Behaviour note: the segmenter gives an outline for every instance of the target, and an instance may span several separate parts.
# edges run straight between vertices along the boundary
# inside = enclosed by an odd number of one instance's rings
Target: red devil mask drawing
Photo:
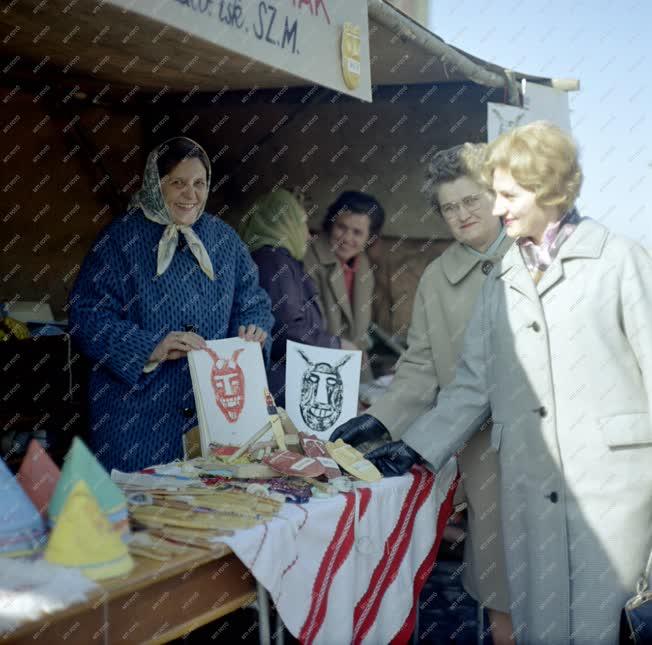
[[[212,349],[206,348],[213,361],[213,366],[211,372],[211,381],[217,405],[229,423],[236,423],[244,407],[245,401],[245,385],[244,374],[237,361],[240,353],[245,350],[241,349],[235,350],[230,358],[219,357]]]

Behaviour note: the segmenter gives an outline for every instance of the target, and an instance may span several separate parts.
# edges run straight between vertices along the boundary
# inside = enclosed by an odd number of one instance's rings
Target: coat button
[[[182,414],[187,418],[191,418],[194,416],[195,412],[196,411],[192,408],[188,407],[182,409]]]
[[[532,411],[537,413],[543,418],[547,417],[548,413],[547,409],[544,405]]]
[[[557,492],[554,491],[549,494],[544,496],[547,498],[553,503],[557,503],[558,500],[558,496]]]
[[[484,261],[481,268],[484,275],[487,275],[492,271],[493,267],[493,263],[492,262],[487,260],[488,261]]]
[[[533,330],[533,331],[538,333],[540,330],[541,329],[539,323],[535,321],[528,326]]]

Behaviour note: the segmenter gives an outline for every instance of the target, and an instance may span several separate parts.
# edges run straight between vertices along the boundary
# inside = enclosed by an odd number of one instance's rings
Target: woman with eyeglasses
[[[574,206],[583,178],[573,140],[553,124],[538,121],[509,131],[490,144],[482,175],[495,193],[494,215],[501,218],[515,243],[486,280],[467,328],[462,354],[453,382],[441,391],[437,405],[411,426],[399,442],[387,444],[366,456],[387,474],[403,474],[421,456],[435,472],[492,416],[491,444],[499,457],[500,500],[514,637],[519,644],[618,644],[621,611],[645,569],[652,542],[652,267],[652,255],[641,245],[613,234],[595,220],[581,217]]]
[[[427,267],[418,285],[408,337],[408,349],[400,360],[390,390],[363,415],[353,419],[336,429],[330,440],[342,437],[345,442],[355,445],[384,437],[400,438],[412,423],[436,404],[439,389],[452,380],[457,359],[461,350],[464,329],[471,314],[472,307],[487,276],[511,245],[499,220],[491,215],[493,200],[475,174],[484,149],[483,145],[468,144],[441,151],[433,156],[429,169],[429,186],[434,206],[449,226],[455,240],[447,250]],[[475,436],[460,455],[459,466],[462,480],[456,502],[468,502],[468,528],[465,547],[462,581],[467,592],[483,606],[488,608],[494,643],[508,643],[511,630],[508,593],[500,526],[496,455],[489,450],[490,429]]]

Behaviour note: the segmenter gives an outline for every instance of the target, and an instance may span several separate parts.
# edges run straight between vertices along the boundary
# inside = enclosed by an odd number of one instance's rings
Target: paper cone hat
[[[101,510],[85,481],[79,480],[74,485],[66,500],[52,532],[44,556],[49,563],[78,568],[88,577],[94,580],[100,580],[125,574],[133,568],[133,562],[126,546]]]
[[[48,511],[51,525],[55,524],[61,512],[68,496],[78,481],[84,481],[97,501],[101,510],[119,533],[126,537],[129,531],[126,498],[81,439],[75,437],[68,453],[58,482],[49,505]]]
[[[21,556],[28,555],[40,549],[45,543],[46,532],[43,521],[35,507],[4,462],[0,458],[0,556]]]
[[[42,516],[46,515],[48,506],[60,476],[59,468],[54,463],[38,440],[32,439],[17,475],[17,480]]]

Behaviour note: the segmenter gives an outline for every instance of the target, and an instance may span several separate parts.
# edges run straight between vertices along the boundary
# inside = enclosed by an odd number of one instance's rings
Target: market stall
[[[215,168],[207,210],[235,225],[257,195],[280,185],[300,195],[315,229],[327,205],[345,188],[370,191],[384,204],[388,217],[383,235],[371,250],[376,280],[374,320],[400,341],[408,325],[415,285],[424,267],[446,247],[451,236],[442,221],[434,217],[423,190],[424,167],[434,152],[459,142],[486,140],[487,103],[520,104],[519,82],[524,78],[549,87],[551,80],[516,74],[459,52],[381,0],[244,3],[169,1],[152,5],[116,0],[97,2],[11,2],[0,14],[3,59],[0,116],[3,135],[3,264],[0,299],[9,315],[19,301],[51,306],[57,321],[65,324],[69,311],[67,300],[83,259],[100,230],[123,209],[139,184],[147,150],[170,136],[184,133],[203,144]],[[450,512],[452,472],[432,477],[420,471],[400,480],[364,486],[321,500],[285,505],[274,518],[224,538],[243,563],[265,585],[289,629],[307,642],[323,638],[324,630],[349,630],[358,641],[409,634],[420,581],[433,564],[442,523]],[[82,357],[66,341],[64,420],[59,400],[48,401],[37,417],[38,427],[56,448],[59,463],[73,435],[85,432],[84,383],[72,380],[71,367],[81,367]],[[0,410],[9,463],[16,470],[24,457],[14,437],[34,430],[35,420],[19,394],[27,389],[24,374],[3,393]],[[252,590],[247,582],[236,602],[185,615],[159,637],[161,641],[237,606]],[[127,580],[98,607],[109,615],[144,579]],[[219,563],[212,553],[209,560],[178,560],[170,580],[185,566],[211,577]],[[55,380],[63,370],[41,352],[26,368]],[[389,600],[396,579],[403,604],[397,613],[382,611],[382,599],[371,592],[382,588]],[[399,559],[381,557],[398,534],[404,535]],[[11,348],[4,367],[14,375],[24,352]],[[61,615],[52,623],[68,634],[74,613]],[[326,602],[329,596],[337,597],[348,590],[347,603]],[[302,541],[313,530],[327,542]],[[388,498],[397,503],[393,513],[382,514]],[[42,402],[49,388],[41,387],[34,401]],[[135,615],[122,613],[120,620],[139,622]],[[192,597],[197,589],[185,586],[182,592]],[[169,588],[157,587],[151,593],[167,594]],[[143,634],[134,626],[134,641]]]
[[[125,2],[29,2],[12,3],[0,13],[3,97],[0,104],[3,138],[2,186],[8,201],[3,213],[4,259],[0,296],[9,309],[20,301],[49,304],[59,321],[67,316],[66,300],[85,254],[101,228],[124,207],[139,182],[147,150],[173,133],[195,137],[206,148],[219,171],[208,205],[210,211],[233,223],[256,196],[280,184],[303,193],[315,228],[325,207],[339,191],[352,188],[374,192],[388,213],[386,227],[375,251],[377,290],[374,318],[388,331],[401,336],[410,317],[413,290],[423,269],[450,241],[450,232],[432,213],[422,188],[425,164],[436,150],[464,141],[486,141],[488,102],[519,104],[521,79],[550,87],[573,87],[554,80],[507,71],[459,51],[381,0],[334,3],[277,3],[279,24],[290,18],[301,22],[299,55],[256,39],[257,15],[250,16],[249,35],[221,44],[232,28],[219,20],[219,3],[157,3],[156,17]],[[360,83],[353,91],[346,86],[342,70],[341,38],[344,22],[360,25]],[[215,9],[210,20],[189,5]],[[167,10],[177,22],[167,23]]]

